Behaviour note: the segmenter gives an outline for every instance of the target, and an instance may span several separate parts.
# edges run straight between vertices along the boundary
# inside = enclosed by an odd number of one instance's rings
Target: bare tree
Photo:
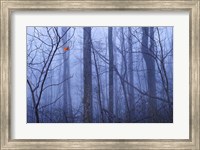
[[[44,93],[48,88],[62,84],[64,81],[68,80],[68,78],[62,79],[64,80],[58,83],[53,83],[47,84],[46,82],[48,78],[48,76],[54,68],[50,69],[54,58],[60,47],[62,47],[61,41],[63,37],[66,33],[67,31],[62,35],[59,34],[58,29],[57,27],[42,27],[40,31],[40,28],[36,28],[32,29],[34,30],[33,34],[26,34],[30,37],[36,42],[35,47],[31,49],[28,53],[28,72],[27,83],[30,90],[31,96],[31,97],[33,104],[35,116],[35,122],[39,123],[40,121],[40,110],[46,107],[51,105],[57,101],[63,96],[62,94],[58,96],[55,100],[48,104],[45,104],[42,106],[39,105],[44,101],[45,101],[43,96]],[[34,75],[34,80],[30,77]]]
[[[127,58],[126,43],[125,32],[125,28],[123,27],[121,27],[120,36],[121,34],[120,39],[120,49],[119,51],[121,55],[121,71],[120,75],[119,72],[117,75],[119,76],[124,96],[125,108],[125,121],[128,122],[131,120],[131,115],[130,117],[131,111],[130,113],[130,108],[128,100],[128,91],[127,84],[123,81],[125,80],[127,81],[128,80],[127,77],[128,77],[127,74]]]
[[[72,107],[71,92],[71,86],[70,79],[63,83],[63,94],[64,92],[63,99],[63,106],[64,118],[66,122],[74,122],[73,115]],[[69,37],[70,39],[70,34],[69,30],[67,33],[68,28],[66,27],[62,27],[62,34],[64,35],[62,39],[63,44],[62,48],[67,50],[63,55],[63,59],[64,63],[63,68],[63,79],[68,78],[71,76],[70,73],[70,51],[69,42],[66,43],[66,40],[67,42]]]
[[[151,98],[156,96],[156,87],[155,70],[155,62],[153,57],[151,56],[154,55],[154,28],[152,27],[150,27],[150,35],[149,32],[149,28],[147,27],[142,27],[142,32],[143,30],[142,37],[142,48],[141,48],[145,62],[146,62],[147,72],[148,91],[148,94],[152,97],[149,97],[148,102],[148,114],[151,118],[149,120],[150,122],[154,122],[157,121],[157,103],[156,99],[153,98]],[[150,39],[150,47],[148,47],[148,39]]]
[[[83,100],[84,106],[84,122],[88,123],[91,122],[92,122],[92,74],[91,57],[91,27],[84,27],[83,30],[83,49],[83,57],[84,69],[83,67],[84,75],[84,102]]]
[[[131,27],[128,27],[128,62],[129,60],[128,65],[129,79],[129,83],[132,85],[134,85],[134,81],[133,66],[133,58],[132,43],[133,41],[132,40]],[[129,95],[130,111],[130,117],[133,122],[135,115],[135,104],[134,93],[134,89],[133,87],[129,85],[129,89],[128,90],[129,94],[127,95]]]
[[[108,27],[108,38],[109,54],[109,111],[113,116],[113,92],[114,94],[113,90],[114,92],[113,88],[114,90],[113,85],[113,67],[114,63],[113,48],[112,34],[113,36],[112,31],[113,30],[112,27]],[[109,121],[112,122],[113,122],[113,118],[109,117]]]
[[[114,71],[114,102],[115,106],[114,111],[115,109],[115,113],[116,119],[115,117],[115,122],[116,122],[120,121],[118,120],[119,116],[119,99],[118,84],[118,78],[116,73]],[[114,65],[117,69],[118,66],[117,55],[117,28],[113,28],[113,43],[114,59]]]

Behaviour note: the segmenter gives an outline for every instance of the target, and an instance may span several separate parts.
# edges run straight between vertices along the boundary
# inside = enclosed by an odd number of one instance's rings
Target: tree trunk
[[[129,62],[128,66],[129,78],[129,96],[130,112],[130,117],[131,121],[134,121],[135,113],[135,105],[134,92],[134,88],[132,87],[134,84],[133,66],[133,60],[132,45],[132,38],[131,29],[132,28],[128,27],[128,58]]]
[[[114,61],[113,52],[113,48],[112,33],[112,27],[108,27],[108,38],[109,54],[109,110],[110,114],[112,114],[113,117],[113,69]],[[113,118],[109,117],[109,122],[113,122]]]
[[[38,109],[36,106],[35,111],[36,123],[39,123],[40,122]]]
[[[101,83],[99,73],[97,62],[96,54],[95,53],[93,49],[93,53],[94,59],[95,67],[97,78],[97,90],[98,88],[97,93],[97,97],[99,105],[100,111],[100,122],[104,122],[103,108],[102,104],[101,91]]]
[[[92,74],[91,57],[91,27],[84,27],[83,30],[84,30],[83,33],[84,40],[83,47],[83,56],[84,64],[83,68],[84,74],[84,101],[83,99],[84,107],[84,122],[87,123],[93,122],[92,121],[92,111],[91,113],[92,107]]]
[[[157,120],[157,104],[156,99],[150,98],[152,97],[156,97],[156,86],[155,69],[155,62],[153,57],[151,56],[154,55],[154,29],[152,26],[150,29],[150,35],[149,32],[149,28],[147,27],[142,27],[143,34],[142,37],[142,51],[144,59],[146,63],[147,71],[147,77],[148,89],[148,93],[150,96],[148,99],[148,114],[150,117],[149,122],[156,122]],[[148,39],[150,36],[150,48],[148,48]]]
[[[118,98],[119,100],[118,89],[118,78],[116,72],[114,72],[114,104],[115,108],[114,106],[114,111],[116,118],[115,117],[115,122],[119,122],[119,103]],[[116,42],[117,44],[116,37],[117,37],[116,28],[113,28],[114,32],[113,33],[113,43],[114,59],[114,68],[117,68],[117,49]]]
[[[71,97],[70,79],[68,80],[66,80],[63,84],[63,94],[64,92],[63,99],[63,110],[64,114],[65,122],[72,122],[74,121],[73,118],[72,106]],[[71,50],[67,51],[63,54],[63,59],[64,63],[63,68],[63,80],[65,80],[65,79],[70,77],[70,51]],[[64,43],[68,40],[69,32],[68,28],[64,27],[62,27],[62,32],[64,36],[62,40],[63,40],[63,44]],[[69,47],[68,42],[67,43],[63,45],[63,49],[67,47]],[[66,34],[64,33],[67,32]]]
[[[120,74],[121,78],[121,83],[124,95],[125,109],[125,122],[130,122],[131,119],[130,114],[130,109],[128,99],[128,91],[127,93],[128,88],[127,90],[128,85],[123,82],[123,80],[127,80],[127,60],[126,55],[125,36],[124,37],[125,32],[123,27],[121,27],[121,38],[120,36],[121,40],[120,38],[121,42],[120,40],[121,50],[121,76]]]

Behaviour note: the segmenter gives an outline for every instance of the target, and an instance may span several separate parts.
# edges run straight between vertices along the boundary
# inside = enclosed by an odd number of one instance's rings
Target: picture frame
[[[105,0],[99,1],[57,1],[49,0],[41,1],[33,0],[29,1],[15,0],[11,1],[1,0],[1,75],[0,81],[1,89],[1,149],[192,149],[196,150],[200,149],[200,110],[199,95],[200,91],[199,84],[199,71],[200,57],[199,53],[200,43],[200,32],[199,28],[200,24],[200,0],[188,1],[183,0],[175,1],[177,0],[163,1],[162,0],[156,1],[106,1]],[[11,118],[10,120],[11,112],[12,85],[11,78],[12,71],[11,62],[11,53],[12,55],[11,46],[11,15],[17,11],[30,11],[34,10],[57,11],[62,11],[63,9],[70,10],[101,10],[105,11],[120,10],[124,11],[128,10],[143,11],[147,12],[156,10],[159,11],[170,11],[174,12],[179,11],[189,11],[190,16],[189,25],[190,40],[189,47],[190,47],[189,54],[189,106],[190,135],[188,140],[174,139],[108,139],[60,139],[53,140],[55,139],[12,139],[11,134]]]

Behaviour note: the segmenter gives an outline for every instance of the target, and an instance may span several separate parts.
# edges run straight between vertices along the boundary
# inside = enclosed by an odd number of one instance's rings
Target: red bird
[[[69,49],[69,47],[64,47],[64,51],[68,51]]]

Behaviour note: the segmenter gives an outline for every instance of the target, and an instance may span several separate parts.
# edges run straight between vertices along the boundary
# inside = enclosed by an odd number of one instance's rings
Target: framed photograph
[[[51,0],[39,1],[35,0],[27,1],[18,0],[10,1],[1,1],[1,72],[0,76],[1,90],[1,149],[192,149],[196,150],[200,149],[200,122],[199,113],[200,109],[199,98],[200,90],[199,86],[200,42],[199,36],[200,18],[200,0],[188,1],[181,0],[177,1],[97,1],[57,1]]]

